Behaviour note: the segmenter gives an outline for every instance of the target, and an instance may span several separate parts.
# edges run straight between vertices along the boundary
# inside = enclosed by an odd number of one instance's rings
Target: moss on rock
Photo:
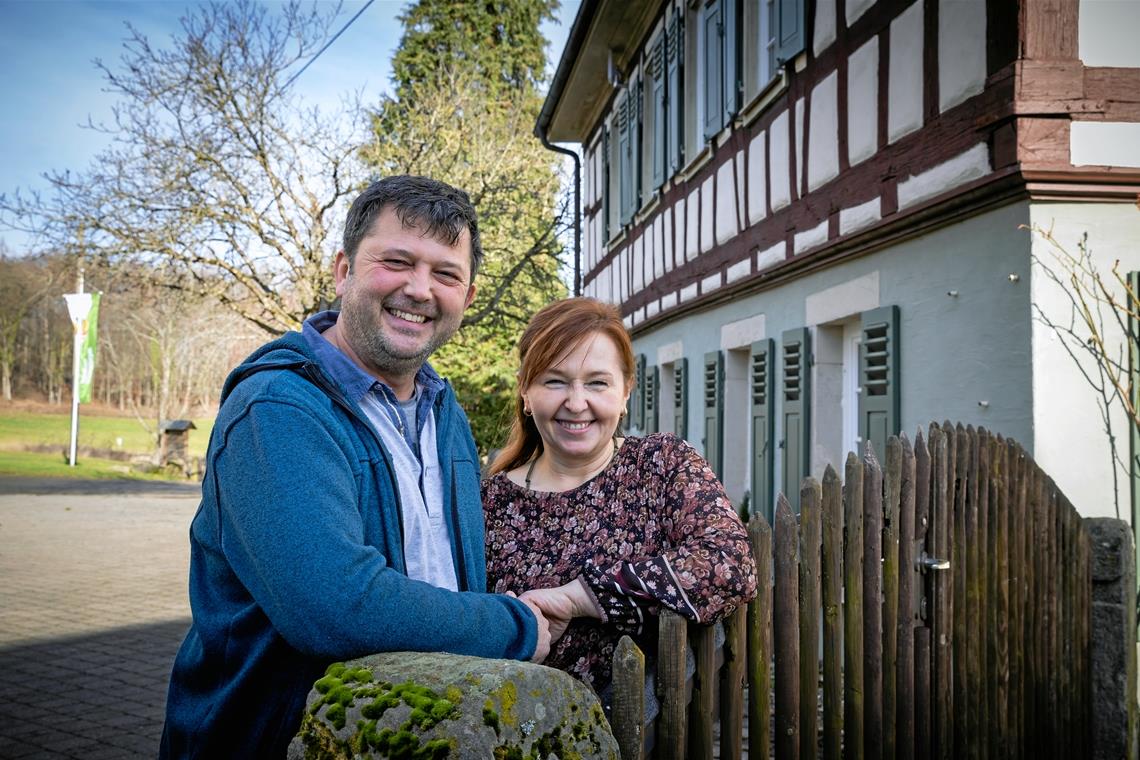
[[[411,653],[386,653],[347,663],[334,663],[314,685],[300,731],[288,750],[291,758],[340,758],[373,757],[425,760],[448,757],[492,757],[507,760],[547,760],[552,756],[569,760],[618,757],[618,749],[594,694],[586,687],[563,672],[527,663],[439,654]]]

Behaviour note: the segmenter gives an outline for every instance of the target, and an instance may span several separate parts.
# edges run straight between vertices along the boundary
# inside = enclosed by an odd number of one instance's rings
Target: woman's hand
[[[546,618],[549,625],[551,645],[557,641],[564,633],[571,620],[577,617],[589,617],[601,620],[601,614],[585,587],[585,582],[580,577],[568,583],[558,587],[542,589],[534,589],[526,592],[519,598],[523,601],[531,603],[538,607]]]

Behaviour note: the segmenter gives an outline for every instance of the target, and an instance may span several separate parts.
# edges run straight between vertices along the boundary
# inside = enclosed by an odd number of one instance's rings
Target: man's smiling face
[[[454,246],[425,235],[418,226],[405,226],[392,208],[384,208],[376,217],[369,232],[361,239],[351,266],[343,253],[339,254],[336,266],[337,293],[343,301],[338,322],[342,335],[355,361],[367,371],[391,383],[395,376],[412,376],[434,351],[451,337],[459,327],[463,313],[474,297],[475,289],[471,282],[471,233],[465,228]]]

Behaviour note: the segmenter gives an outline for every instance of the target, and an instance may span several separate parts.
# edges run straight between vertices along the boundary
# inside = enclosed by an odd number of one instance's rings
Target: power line
[[[326,42],[324,46],[307,61],[302,68],[298,71],[287,81],[282,89],[286,89],[326,50],[333,44],[336,40],[375,0],[367,0],[364,6],[331,38]]]

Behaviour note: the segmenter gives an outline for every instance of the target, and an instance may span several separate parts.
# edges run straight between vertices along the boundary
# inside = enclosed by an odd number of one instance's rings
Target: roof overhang
[[[553,142],[583,143],[600,117],[613,92],[609,77],[611,55],[615,69],[623,74],[628,72],[637,53],[639,44],[655,19],[660,3],[656,0],[583,0],[576,16],[537,123],[535,132]]]

